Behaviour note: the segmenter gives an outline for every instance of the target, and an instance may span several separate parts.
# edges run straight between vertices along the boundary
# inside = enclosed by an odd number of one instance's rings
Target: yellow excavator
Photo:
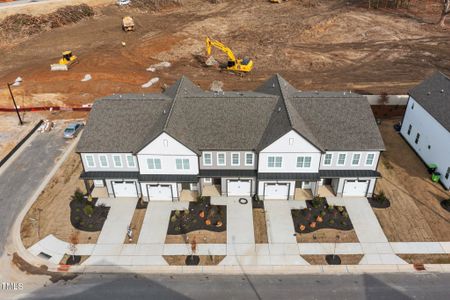
[[[57,64],[51,64],[51,70],[54,71],[67,71],[71,65],[72,65],[78,62],[78,60],[77,56],[73,55],[72,52],[73,51],[67,50],[69,51],[65,51],[62,53],[62,57]]]
[[[238,72],[244,72],[246,73],[251,71],[253,67],[253,61],[248,58],[241,59],[237,59],[231,49],[227,47],[222,43],[216,40],[210,39],[208,36],[206,39],[206,50],[208,58],[211,55],[212,47],[216,48],[227,54],[228,58],[228,61],[226,69],[231,71]]]

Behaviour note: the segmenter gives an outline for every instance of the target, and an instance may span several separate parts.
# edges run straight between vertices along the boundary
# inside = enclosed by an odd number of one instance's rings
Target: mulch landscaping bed
[[[208,266],[217,265],[226,257],[223,255],[194,255],[192,259],[190,255],[186,256],[187,255],[163,255],[163,257],[169,265],[174,266],[195,265]]]
[[[226,231],[226,206],[222,205],[210,205],[210,197],[202,197],[196,202],[190,202],[188,210],[180,210],[172,211],[171,213],[167,235],[175,235],[186,234],[193,231],[200,230],[206,230],[216,232],[221,232]]]
[[[389,208],[391,204],[390,205],[390,200],[385,197],[384,194],[380,194],[378,195],[374,195],[373,197],[369,197],[368,200],[372,208],[376,208],[381,209]]]
[[[70,203],[70,219],[72,226],[79,230],[84,231],[92,232],[101,231],[104,223],[106,219],[109,212],[109,208],[101,205],[95,207],[95,203],[99,199],[95,198],[90,202],[88,200],[81,192],[77,191],[72,197],[72,201]]]
[[[307,208],[301,210],[292,208],[291,213],[294,223],[295,229],[297,233],[308,233],[327,228],[341,230],[345,231],[354,229],[345,207],[328,205],[325,198],[321,197],[316,197],[312,200],[306,200]]]
[[[264,209],[264,201],[260,200],[259,200],[258,196],[254,196],[256,197],[253,197],[252,202],[252,208],[254,209],[259,208]]]

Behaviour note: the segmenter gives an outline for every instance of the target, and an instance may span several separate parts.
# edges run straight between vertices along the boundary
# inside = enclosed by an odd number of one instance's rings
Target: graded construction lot
[[[383,120],[380,129],[387,150],[382,155],[378,168],[382,176],[377,183],[376,192],[384,191],[391,203],[391,207],[384,209],[373,209],[380,222],[384,232],[390,242],[450,242],[450,213],[441,207],[440,201],[450,198],[450,192],[446,191],[439,183],[432,182],[424,164],[399,133],[394,130],[393,125],[401,120],[399,119]]]
[[[78,105],[91,102],[96,98],[114,93],[140,92],[155,92],[172,83],[183,74],[207,90],[214,79],[224,82],[224,90],[251,90],[274,73],[280,73],[297,88],[304,90],[348,90],[378,93],[382,92],[403,93],[437,68],[443,71],[450,70],[450,38],[448,31],[434,24],[439,18],[440,4],[438,0],[422,1],[412,0],[409,9],[368,9],[366,0],[331,0],[327,1],[301,0],[272,4],[265,0],[225,0],[215,5],[206,0],[181,0],[182,6],[174,5],[156,10],[105,5],[105,1],[88,2],[95,9],[95,16],[83,19],[77,23],[43,31],[32,36],[24,36],[19,32],[0,42],[0,82],[12,81],[19,75],[25,80],[20,88],[24,96],[24,105]],[[241,77],[204,66],[205,36],[221,40],[240,57],[248,56],[254,60],[255,66],[251,73]],[[49,65],[56,62],[65,49],[71,49],[79,58],[79,63],[67,72],[50,72]],[[135,19],[136,31],[127,33],[121,31],[121,18],[128,14]],[[154,72],[145,71],[149,66],[167,60],[173,66]],[[10,106],[6,87],[0,90],[0,106]],[[140,87],[154,77],[159,77],[159,82],[150,88]],[[226,55],[214,49],[214,57],[221,62],[226,62]],[[90,74],[93,80],[80,82],[86,74]],[[33,5],[43,12],[47,4]],[[24,13],[31,13],[29,7]]]

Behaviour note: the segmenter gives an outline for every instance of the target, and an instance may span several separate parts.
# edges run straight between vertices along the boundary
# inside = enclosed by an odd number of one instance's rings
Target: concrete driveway
[[[50,132],[42,133],[36,132],[31,138],[15,156],[12,157],[13,161],[3,166],[0,170],[0,257],[3,253],[7,236],[13,222],[24,205],[30,198],[43,181],[45,177],[51,170],[54,166],[56,160],[67,148],[72,141],[63,140],[63,126],[61,125]]]

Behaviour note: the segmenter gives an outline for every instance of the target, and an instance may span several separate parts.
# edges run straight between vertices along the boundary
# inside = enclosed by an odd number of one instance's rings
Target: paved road
[[[60,128],[47,133],[40,133],[36,132],[34,138],[19,154],[12,163],[7,166],[5,170],[0,169],[0,256],[3,254],[6,238],[15,218],[29,198],[30,198],[52,168],[57,157],[61,155],[63,151],[71,141],[65,141],[62,137],[62,129]]]
[[[86,275],[65,283],[61,282],[42,288],[22,299],[153,299],[255,299],[394,299],[398,300],[409,299],[449,299],[450,290],[448,283],[450,279],[450,274],[413,274],[339,275],[320,275],[246,276],[164,275],[139,276],[131,275]]]

